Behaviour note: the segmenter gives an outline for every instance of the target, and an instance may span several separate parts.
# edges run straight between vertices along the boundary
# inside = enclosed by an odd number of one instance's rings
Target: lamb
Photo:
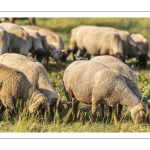
[[[104,65],[93,61],[82,60],[78,60],[71,63],[65,70],[63,77],[65,92],[68,101],[72,101],[73,96],[77,101],[73,106],[68,104],[69,110],[72,106],[72,119],[76,117],[77,113],[77,109],[79,102],[81,102],[92,105],[92,111],[91,122],[95,121],[94,120],[94,117],[96,113],[98,104],[100,103],[105,104],[112,107],[112,110],[114,114],[114,120],[116,125],[118,123],[116,112],[115,113],[117,103],[127,107],[130,110],[132,119],[135,124],[141,124],[145,118],[146,108],[145,110],[146,107],[144,102],[140,102],[140,100],[130,89],[126,84],[126,83],[122,75],[117,71],[113,69],[111,69]]]
[[[147,98],[145,97],[143,98],[141,93],[137,85],[135,80],[134,75],[131,68],[120,60],[112,56],[105,55],[103,56],[98,56],[94,57],[91,59],[89,60],[92,61],[98,62],[102,64],[103,64],[112,69],[114,69],[120,72],[120,73],[124,78],[127,85],[134,94],[141,100],[142,100],[142,97],[144,101],[147,101],[148,96]],[[118,112],[118,118],[120,118],[121,114],[121,108],[123,108],[119,105],[120,106]],[[103,106],[102,104],[102,117],[104,117],[104,113]]]
[[[42,93],[47,97],[50,104],[51,109],[52,111],[52,107],[55,107],[58,99],[58,96],[56,92],[49,79],[48,73],[47,72],[43,65],[39,62],[35,60],[25,56],[17,54],[11,53],[6,53],[2,55],[0,55],[0,63],[4,65],[8,66],[21,71],[25,74],[32,85],[33,85]],[[60,113],[63,109],[63,106],[61,102],[63,102],[63,104],[67,104],[67,101],[61,101],[58,106],[58,110]]]
[[[39,31],[33,30],[25,26],[21,26],[21,28],[22,28],[28,33],[31,38],[32,44],[32,49],[31,47],[30,51],[32,54],[33,59],[36,55],[36,59],[40,62],[42,62],[43,57],[45,57],[47,53],[46,52],[43,47],[42,42],[42,38],[38,32]],[[48,62],[47,63],[48,65]]]
[[[28,108],[30,113],[36,112],[38,110],[42,107],[47,107],[49,104],[48,99],[41,93],[36,89],[34,85],[31,84],[23,72],[17,70],[2,64],[0,64],[0,98],[2,105],[6,108],[8,108],[11,115],[11,116],[15,117],[16,106],[15,105],[17,99],[23,102],[28,102]],[[2,111],[1,113],[3,113]]]
[[[95,26],[83,26],[83,25],[72,29],[71,31],[71,35],[70,40],[68,53],[69,55],[69,51],[74,53],[72,54],[75,54],[79,48],[81,52],[80,55],[82,57],[85,52],[91,55],[97,56],[98,55],[111,55],[116,57],[122,59],[123,55],[123,51],[122,42],[120,37],[118,33],[114,31],[107,31],[99,30],[99,28]],[[90,58],[91,57],[87,58],[90,59]]]
[[[0,55],[4,53],[8,52],[8,48],[10,44],[10,39],[8,34],[4,28],[0,27]]]
[[[2,24],[1,22],[0,27],[2,27],[6,30],[9,35],[10,39],[9,52],[12,53],[18,53],[22,55],[28,56],[28,53],[31,48],[32,45],[31,40],[31,39],[28,33],[19,26],[15,24],[6,22],[3,23]]]

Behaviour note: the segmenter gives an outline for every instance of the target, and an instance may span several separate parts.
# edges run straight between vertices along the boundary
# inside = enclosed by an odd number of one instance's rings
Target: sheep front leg
[[[117,113],[116,107],[112,107],[112,113],[113,111],[115,125],[117,125],[118,124]]]
[[[93,102],[92,100],[92,109],[91,122],[90,120],[91,123],[94,122],[95,115],[97,111],[98,103],[95,99]]]

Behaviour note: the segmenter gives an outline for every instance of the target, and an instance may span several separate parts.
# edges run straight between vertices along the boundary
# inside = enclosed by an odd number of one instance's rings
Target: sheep
[[[18,53],[22,55],[28,56],[28,53],[31,48],[31,47],[32,46],[31,39],[28,33],[19,26],[15,24],[6,22],[3,23],[2,24],[1,22],[0,27],[3,27],[7,32],[9,34],[10,40],[9,50],[7,50],[11,53]]]
[[[131,37],[133,41],[141,47],[144,52],[148,55],[149,53],[149,43],[147,39],[141,34],[137,33],[138,34],[133,33],[132,35],[131,33]]]
[[[6,53],[2,55],[0,55],[0,63],[13,68],[21,71],[25,74],[32,85],[33,85],[42,93],[48,98],[50,105],[52,111],[52,106],[53,107],[55,107],[58,100],[58,96],[56,92],[49,79],[48,73],[47,72],[43,65],[39,62],[33,59],[32,58],[17,54],[11,53]],[[58,106],[58,110],[60,113],[63,109],[63,107],[62,103],[65,104],[67,104],[67,101],[61,101]],[[50,112],[52,113],[54,112]]]
[[[42,38],[38,32],[39,31],[33,30],[25,26],[21,26],[21,28],[22,28],[28,33],[31,38],[32,42],[32,49],[31,47],[30,51],[32,54],[33,59],[36,55],[36,59],[40,62],[42,62],[43,57],[45,57],[47,53],[46,52],[43,47],[42,42]],[[47,63],[48,65],[48,62]]]
[[[98,55],[111,55],[116,57],[122,59],[123,54],[123,50],[122,43],[121,39],[117,32],[113,31],[108,31],[110,32],[100,30],[95,26],[83,26],[83,25],[72,29],[71,31],[71,35],[70,39],[69,48],[67,52],[73,52],[74,55],[76,53],[79,48],[81,52],[80,55],[80,56],[84,56],[82,55],[86,52],[91,55],[97,56]],[[90,59],[89,57],[88,59]]]
[[[49,104],[49,102],[47,98],[35,88],[35,86],[31,84],[23,72],[17,70],[2,64],[0,64],[0,99],[3,106],[4,107],[9,109],[9,112],[12,117],[15,117],[16,113],[16,100],[19,100],[23,102],[24,103],[28,102],[28,109],[30,113],[33,113],[40,109],[48,106]],[[3,113],[2,111],[1,113]]]
[[[57,65],[58,65],[58,61],[59,62],[62,55],[64,51],[64,43],[61,37],[56,33],[48,29],[43,28],[38,30],[39,33],[42,37],[43,42],[43,46],[46,51],[49,51],[50,48],[51,50],[50,54],[53,59],[55,60]]]
[[[97,62],[85,60],[80,60],[72,62],[65,70],[64,73],[63,78],[65,93],[66,96],[68,101],[72,101],[73,96],[77,101],[73,106],[69,103],[68,107],[70,110],[72,106],[72,119],[76,118],[77,113],[77,109],[79,102],[81,102],[92,105],[92,111],[91,120],[89,121],[93,122],[94,121],[94,117],[96,113],[98,104],[100,103],[105,104],[112,107],[112,110],[114,114],[114,121],[116,125],[118,121],[116,113],[116,105],[119,104],[128,107],[129,111],[130,109],[132,119],[135,124],[140,124],[144,122],[146,110],[146,106],[144,102],[140,102],[140,100],[130,89],[127,85],[122,75],[117,71]]]
[[[141,34],[131,34],[131,37],[134,42],[141,47],[144,52],[144,53],[148,56],[148,53],[149,55],[149,43],[147,39]],[[137,67],[140,66],[144,66],[142,67],[146,68],[147,62],[149,59],[149,57],[148,57],[147,58],[146,60],[145,57],[142,56],[145,56],[144,54],[142,55],[141,54],[138,58],[139,61],[138,61],[136,65]]]
[[[120,72],[120,73],[124,78],[127,85],[134,94],[141,100],[142,100],[142,95],[135,80],[133,72],[131,68],[120,60],[121,59],[118,59],[112,56],[105,55],[103,56],[98,56],[94,57],[91,59],[89,60],[92,61],[98,62],[102,64],[103,64],[112,69],[114,69]],[[119,108],[118,113],[118,118],[120,118],[121,114],[121,108],[123,108],[119,105],[120,110]],[[104,116],[104,112],[103,107],[104,107],[102,104],[102,119]],[[145,96],[143,99],[145,101],[147,101],[147,99]]]
[[[0,27],[0,55],[4,53],[8,52],[8,50],[10,43],[10,39],[8,34],[4,28]]]
[[[87,48],[83,45],[82,41],[83,39],[81,41],[80,37],[84,36],[82,35],[81,34],[79,38],[79,31],[82,30],[84,29],[82,28],[87,28],[100,30],[102,32],[117,32],[117,33],[120,37],[122,41],[123,51],[122,59],[125,63],[125,59],[127,59],[131,58],[136,57],[136,58],[139,62],[141,67],[144,67],[144,63],[147,62],[148,57],[141,48],[141,47],[136,44],[132,39],[128,31],[116,29],[116,28],[109,27],[97,26],[87,26],[81,25],[83,26],[78,26],[78,27],[71,30],[71,36],[70,41],[69,48],[67,52],[68,56],[70,52],[76,53],[76,52],[78,49],[79,48],[81,52],[80,51],[80,56],[88,57],[90,59],[91,52],[88,52]],[[83,46],[81,47],[78,46],[79,44]],[[90,40],[93,41],[95,42],[95,40]],[[142,55],[142,59],[140,59],[141,57]]]
[[[141,46],[142,45],[139,45],[135,42],[134,41],[131,36],[129,32],[125,30],[120,30],[115,28],[109,27],[97,26],[93,26],[96,27],[103,31],[113,31],[117,32],[120,36],[122,41],[123,49],[124,63],[126,58],[127,59],[133,58],[135,57],[138,61],[140,65],[140,67],[146,68],[145,66],[145,62],[147,65],[147,60],[149,59],[147,53],[146,55],[144,51]],[[142,56],[142,60],[141,58]]]

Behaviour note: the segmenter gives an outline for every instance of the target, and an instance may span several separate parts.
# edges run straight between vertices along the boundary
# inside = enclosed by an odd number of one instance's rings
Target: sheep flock
[[[143,95],[138,86],[135,79],[133,68],[126,63],[130,58],[135,58],[136,62],[134,68],[142,69],[146,69],[149,58],[149,44],[147,39],[141,34],[134,34],[130,35],[128,31],[116,29],[117,28],[88,25],[81,25],[71,29],[68,48],[65,51],[65,46],[63,38],[57,33],[49,29],[34,25],[21,26],[14,23],[6,22],[2,22],[0,25],[0,106],[0,121],[2,121],[5,110],[8,110],[10,119],[15,119],[18,114],[17,107],[26,108],[29,113],[34,115],[38,114],[40,116],[37,119],[44,117],[46,111],[53,122],[55,119],[57,111],[61,120],[68,114],[68,121],[76,122],[80,102],[91,106],[90,119],[90,123],[95,122],[96,114],[100,108],[101,122],[107,113],[110,119],[113,115],[115,125],[122,121],[122,116],[124,115],[123,108],[127,108],[129,110],[133,123],[138,124],[148,123],[148,110],[150,107],[149,101],[150,95]],[[51,68],[51,61],[54,61],[54,66],[61,69],[61,64],[66,64],[61,82],[64,95],[62,101],[62,96],[59,94],[60,88],[54,86],[51,81],[47,67]],[[21,105],[17,105],[18,99]],[[69,56],[72,60],[68,61]],[[64,116],[64,110],[67,110]],[[105,111],[109,109],[109,113]]]

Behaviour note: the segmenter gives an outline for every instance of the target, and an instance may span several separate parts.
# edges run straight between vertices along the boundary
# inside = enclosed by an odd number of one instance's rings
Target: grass
[[[150,132],[150,122],[140,125],[135,125],[132,121],[130,116],[130,112],[124,108],[123,113],[123,117],[122,122],[115,126],[113,119],[109,121],[107,118],[107,114],[108,108],[106,106],[105,111],[106,111],[104,120],[100,121],[100,114],[101,113],[97,112],[96,122],[92,124],[89,123],[91,111],[91,106],[80,103],[78,113],[77,122],[67,122],[66,119],[67,108],[66,105],[63,114],[63,118],[55,117],[55,122],[49,121],[49,113],[45,114],[43,118],[36,117],[31,115],[27,112],[26,108],[19,113],[18,119],[11,121],[8,119],[8,115],[6,111],[3,118],[0,122],[0,132],[43,132],[72,132],[70,133],[79,132],[102,132],[106,133],[119,132]],[[109,26],[129,31],[131,34],[136,32],[143,34],[149,41],[150,39],[149,31],[150,29],[149,21],[150,23],[150,18],[37,18],[36,21],[37,25],[46,28],[48,28],[56,32],[61,36],[64,41],[66,50],[68,47],[70,32],[72,28],[82,24],[92,25]],[[58,94],[61,99],[66,99],[64,92],[62,79],[65,68],[72,62],[72,56],[70,55],[66,63],[61,63],[59,68],[57,68],[54,61],[50,60],[49,64],[45,66],[49,75],[50,80],[53,86],[58,90]],[[149,61],[147,69],[139,69],[137,68],[133,69],[138,86],[144,96],[150,93],[150,63]],[[28,24],[27,20],[17,20],[15,24],[24,25]],[[130,66],[135,63],[135,59],[132,59],[126,62]]]

